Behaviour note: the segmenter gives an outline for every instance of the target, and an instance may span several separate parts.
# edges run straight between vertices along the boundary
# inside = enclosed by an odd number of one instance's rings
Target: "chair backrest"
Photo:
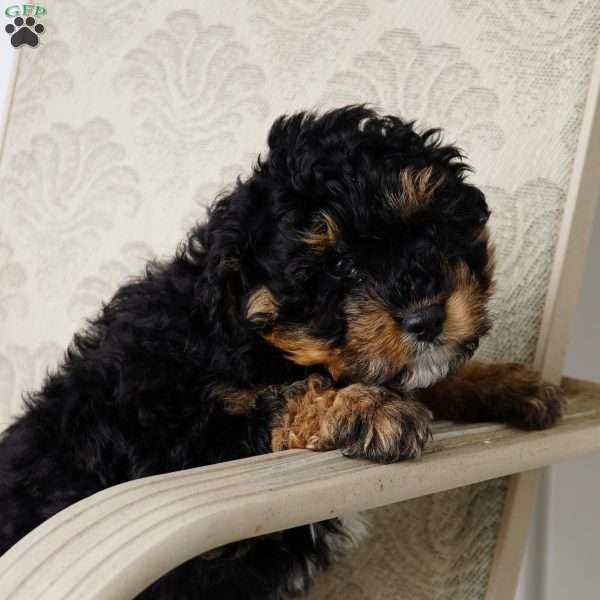
[[[358,0],[308,3],[267,0],[210,2],[196,0],[149,4],[143,9],[133,1],[103,3],[81,0],[73,3],[47,2],[46,30],[38,48],[22,47],[15,92],[9,115],[1,166],[0,277],[0,420],[19,412],[21,391],[36,386],[47,368],[58,360],[71,335],[128,274],[137,273],[146,258],[171,252],[192,220],[203,218],[205,205],[251,163],[263,146],[269,123],[282,112],[366,101],[426,125],[443,126],[446,138],[463,146],[476,171],[472,179],[484,188],[493,210],[492,224],[498,245],[497,327],[481,350],[481,356],[532,362],[565,199],[600,22],[600,4],[593,2],[490,4],[467,0],[444,0],[433,7],[418,0],[392,1]]]

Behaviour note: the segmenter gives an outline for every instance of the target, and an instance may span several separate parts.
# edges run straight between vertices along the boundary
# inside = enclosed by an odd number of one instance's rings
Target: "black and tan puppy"
[[[75,336],[62,364],[26,402],[26,412],[6,431],[0,443],[0,554],[55,512],[99,490],[135,478],[288,448],[342,449],[346,454],[384,462],[419,456],[428,437],[432,417],[472,420],[500,420],[531,429],[549,426],[561,416],[561,400],[556,388],[539,383],[535,374],[519,366],[466,364],[490,326],[486,305],[493,288],[493,252],[486,225],[489,214],[482,192],[465,181],[466,167],[457,148],[441,144],[436,131],[417,133],[410,123],[355,105],[321,115],[301,113],[277,120],[269,135],[269,154],[255,165],[252,175],[215,203],[207,223],[192,229],[187,242],[170,262],[149,265],[143,277],[121,287],[88,328]],[[187,563],[143,592],[146,598],[277,599],[306,590],[314,574],[331,561],[347,533],[340,521],[334,520],[233,545]]]

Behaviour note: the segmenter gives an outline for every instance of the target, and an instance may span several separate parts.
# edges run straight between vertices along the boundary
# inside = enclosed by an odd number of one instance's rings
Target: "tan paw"
[[[276,451],[295,448],[308,448],[316,450],[323,450],[332,448],[317,444],[317,439],[324,416],[333,403],[336,393],[331,380],[323,376],[315,374],[287,386],[280,392],[282,407],[281,413],[275,422],[271,434],[272,449]]]
[[[430,425],[432,416],[428,409],[418,402],[403,399],[393,392],[382,387],[354,384],[338,391],[333,403],[321,425],[321,433],[310,440],[311,446],[318,450],[333,447],[343,450],[344,455],[352,457],[363,457],[373,461],[386,463],[419,456],[430,435]]]

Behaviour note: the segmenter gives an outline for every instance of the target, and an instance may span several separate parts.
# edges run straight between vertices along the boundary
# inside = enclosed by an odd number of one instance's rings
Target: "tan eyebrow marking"
[[[263,324],[276,318],[278,313],[279,307],[272,294],[269,289],[263,286],[257,289],[249,296],[246,317],[251,321],[259,324]]]
[[[390,206],[403,212],[407,215],[412,214],[427,203],[431,198],[434,192],[441,186],[445,179],[444,174],[439,174],[435,176],[432,165],[421,169],[417,169],[413,167],[409,167],[401,171],[399,179],[400,186],[400,190],[394,190],[387,195],[387,200]]]
[[[302,235],[303,240],[310,246],[318,250],[324,250],[335,245],[336,242],[339,237],[339,229],[329,214],[322,212],[321,215],[322,221],[319,230],[314,232],[307,232]]]

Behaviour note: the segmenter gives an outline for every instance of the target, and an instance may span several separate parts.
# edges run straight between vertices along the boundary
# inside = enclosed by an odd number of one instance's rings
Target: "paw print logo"
[[[13,24],[11,23],[6,25],[5,30],[11,36],[10,40],[13,47],[18,47],[24,44],[34,47],[38,45],[39,39],[38,34],[43,34],[45,27],[41,23],[36,24],[35,19],[31,16],[26,18],[25,20],[19,16],[14,19]]]

